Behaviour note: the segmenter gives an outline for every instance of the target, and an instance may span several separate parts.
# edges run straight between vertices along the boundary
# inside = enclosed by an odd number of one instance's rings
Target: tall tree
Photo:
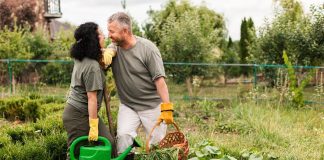
[[[272,22],[267,24],[261,29],[258,48],[260,52],[258,56],[261,63],[270,63],[283,64],[282,54],[285,49],[290,57],[293,64],[304,65],[318,65],[319,61],[318,56],[323,57],[318,50],[321,46],[322,42],[319,37],[323,36],[320,34],[324,24],[320,17],[323,16],[323,10],[322,6],[318,6],[318,11],[316,12],[314,11],[309,15],[304,14],[301,4],[295,0],[278,0],[280,8],[276,10],[276,15]]]
[[[280,5],[275,11],[275,16],[271,23],[266,23],[260,30],[260,36],[254,52],[259,54],[256,56],[259,63],[276,64],[285,64],[282,55],[283,51],[286,50],[290,60],[293,65],[320,65],[323,61],[324,57],[323,50],[323,31],[324,26],[323,15],[323,6],[314,7],[312,14],[305,14],[299,1],[295,0],[275,0]],[[267,73],[266,77],[273,86],[275,83],[276,76],[275,69],[266,68]],[[316,12],[316,8],[318,8]]]
[[[226,47],[224,50],[224,52],[221,57],[219,61],[222,63],[231,64],[240,63],[240,61],[239,56],[237,51],[239,50],[237,46],[238,46],[238,44],[237,42],[233,42],[231,37],[229,37]],[[238,76],[239,74],[239,68],[235,66],[223,66],[224,83],[226,86],[227,80],[227,79],[231,77]]]
[[[242,21],[241,26],[241,35],[239,44],[240,48],[240,63],[243,64],[247,64],[248,62],[248,58],[251,54],[251,46],[252,46],[254,42],[256,37],[254,25],[253,21],[250,17],[247,21],[245,17]],[[247,67],[241,67],[241,71],[242,75],[247,76],[248,76],[249,70]]]
[[[158,45],[164,60],[170,62],[210,62],[213,58],[215,54],[214,50],[219,49],[225,37],[225,27],[223,18],[220,15],[204,6],[193,6],[187,1],[182,1],[178,2],[174,0],[170,0],[167,4],[166,7],[159,11],[152,11],[151,17],[152,23],[145,25],[153,31],[149,32],[153,39]],[[204,67],[190,66],[170,67],[166,65],[166,70],[173,75],[172,78],[178,82],[182,82],[186,81],[189,93],[191,93],[191,89],[192,77],[196,75],[206,75],[208,70]],[[151,34],[153,32],[157,34]]]

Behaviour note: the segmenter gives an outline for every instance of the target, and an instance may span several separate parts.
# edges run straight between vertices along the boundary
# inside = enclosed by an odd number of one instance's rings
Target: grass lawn
[[[187,137],[192,151],[196,150],[202,142],[207,142],[221,151],[223,155],[228,155],[237,159],[249,159],[252,155],[259,155],[263,159],[324,159],[324,107],[321,105],[313,105],[298,109],[283,105],[279,105],[275,90],[266,92],[258,91],[235,92],[241,89],[233,86],[208,88],[204,88],[206,94],[210,96],[214,96],[235,97],[237,98],[222,101],[194,100],[183,100],[183,96],[186,91],[185,87],[180,85],[170,85],[171,97],[175,107],[174,117],[181,130]],[[19,95],[23,97],[27,94],[33,91],[41,95],[53,96],[59,99],[64,99],[68,89],[68,86],[59,87],[55,86],[47,86],[35,88],[30,86],[23,88],[22,85]],[[111,103],[113,115],[116,118],[119,100],[114,96]],[[247,98],[252,94],[248,92],[254,92],[260,96],[264,94],[268,99],[260,101],[256,101],[252,98]],[[3,119],[0,122],[0,127],[12,128],[8,122]],[[100,114],[107,123],[104,105]],[[57,107],[53,102],[43,108],[51,110],[49,107]],[[24,123],[19,127],[29,126],[28,134],[31,129],[29,123]],[[145,138],[142,130],[139,139],[143,142]],[[57,116],[56,121],[61,119],[61,110],[59,110]],[[34,139],[30,145],[35,145],[38,139]],[[59,102],[57,105],[64,106],[64,100]],[[190,158],[195,157],[195,153],[191,153]],[[217,159],[217,154],[209,156]],[[0,132],[5,132],[6,130],[0,128]],[[38,138],[35,135],[28,139]],[[171,126],[168,131],[175,130]],[[47,122],[46,118],[40,121]],[[36,148],[35,151],[42,152]],[[1,136],[7,133],[0,133]],[[62,133],[55,135],[57,136],[62,135]],[[13,143],[11,147],[16,147]],[[62,109],[62,107],[57,108]]]

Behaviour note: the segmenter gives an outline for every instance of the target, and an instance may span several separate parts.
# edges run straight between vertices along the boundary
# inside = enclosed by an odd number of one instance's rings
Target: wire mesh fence
[[[176,63],[164,62],[170,95],[171,99],[195,99],[218,100],[248,99],[269,100],[278,101],[289,98],[291,75],[290,76],[285,65],[244,64],[227,64],[205,63]],[[62,96],[67,96],[73,66],[73,62],[68,60],[30,60],[8,59],[2,59],[0,62],[0,90],[2,98],[19,94],[27,94],[32,92],[36,92],[43,95]],[[293,66],[297,83],[297,89],[309,75],[311,77],[303,91],[306,103],[324,105],[324,91],[323,87],[324,81],[324,67],[316,66]]]

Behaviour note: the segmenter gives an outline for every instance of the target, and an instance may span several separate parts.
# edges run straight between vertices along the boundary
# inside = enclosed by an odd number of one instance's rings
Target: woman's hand
[[[106,68],[112,63],[112,58],[116,55],[116,51],[111,48],[106,48],[105,50],[104,48],[103,55],[103,61],[105,65],[105,69]]]

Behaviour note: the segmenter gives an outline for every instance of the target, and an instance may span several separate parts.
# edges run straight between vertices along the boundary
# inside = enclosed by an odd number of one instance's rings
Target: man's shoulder
[[[144,46],[144,47],[149,49],[152,50],[158,50],[157,46],[156,45],[156,44],[151,41],[147,39],[142,37],[136,36],[139,43]]]

